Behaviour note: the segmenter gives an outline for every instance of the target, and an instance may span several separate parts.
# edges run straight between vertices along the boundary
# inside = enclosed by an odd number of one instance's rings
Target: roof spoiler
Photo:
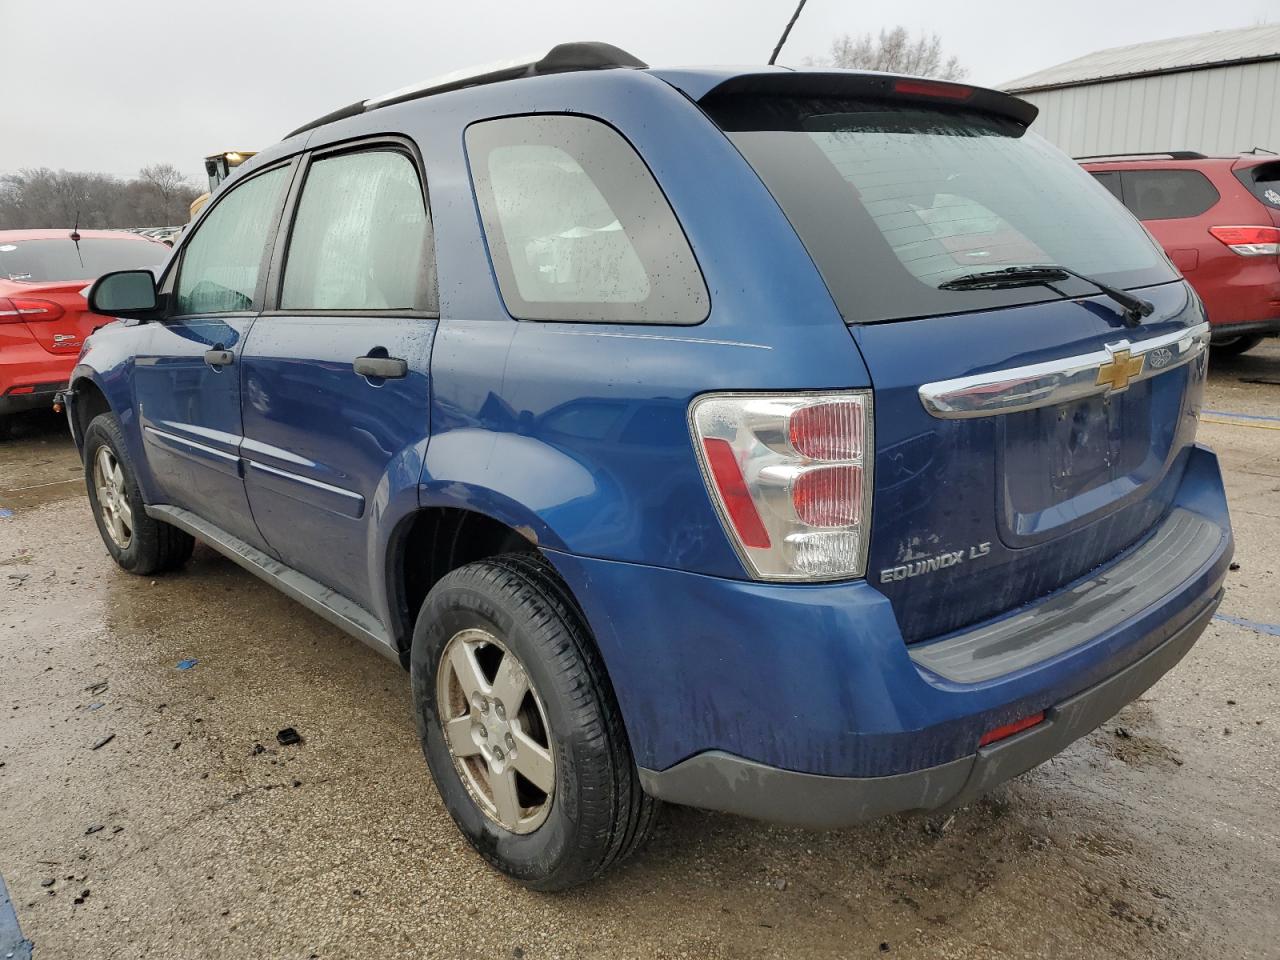
[[[747,94],[804,97],[868,97],[952,105],[1004,117],[1026,126],[1033,122],[1039,111],[1034,104],[1000,91],[948,81],[872,72],[834,70],[830,71],[806,71],[746,72],[721,82],[696,98],[701,105],[720,97]]]
[[[524,57],[457,71],[340,108],[290,132],[285,139],[326,124],[386,106],[463,88],[527,77],[569,72],[623,68],[645,69],[648,65],[631,54],[615,46],[600,42],[571,42],[557,45],[542,57]]]

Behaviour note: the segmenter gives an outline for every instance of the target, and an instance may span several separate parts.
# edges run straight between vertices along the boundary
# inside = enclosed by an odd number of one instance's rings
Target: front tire
[[[194,539],[183,531],[147,515],[121,429],[114,414],[105,413],[96,417],[86,430],[84,446],[84,466],[90,504],[101,536],[111,556],[122,569],[140,575],[148,575],[178,568],[192,555]]]
[[[441,579],[425,600],[415,630],[411,659],[414,707],[424,753],[446,807],[468,840],[491,865],[536,890],[556,891],[587,882],[634,851],[652,829],[659,803],[642,792],[614,693],[579,610],[554,572],[536,557],[514,553],[464,566]]]

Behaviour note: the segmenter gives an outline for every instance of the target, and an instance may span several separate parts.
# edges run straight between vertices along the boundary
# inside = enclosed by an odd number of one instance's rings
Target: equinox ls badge
[[[989,555],[991,548],[991,542],[985,542],[971,546],[966,550],[949,551],[889,568],[885,568],[880,571],[880,583],[886,583],[904,580],[960,564],[968,560],[974,560]]]

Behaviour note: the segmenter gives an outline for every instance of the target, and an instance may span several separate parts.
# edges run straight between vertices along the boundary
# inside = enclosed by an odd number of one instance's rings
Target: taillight
[[[1209,229],[1210,234],[1241,256],[1280,256],[1280,228],[1274,227],[1244,226],[1216,226]]]
[[[28,321],[53,321],[63,316],[66,310],[60,305],[51,301],[26,298],[0,298],[0,323],[12,323]]]
[[[690,407],[691,430],[708,488],[732,542],[753,577],[774,580],[827,580],[858,577],[864,575],[870,510],[872,453],[871,438],[872,397],[867,391],[824,394],[716,394],[697,398]]]

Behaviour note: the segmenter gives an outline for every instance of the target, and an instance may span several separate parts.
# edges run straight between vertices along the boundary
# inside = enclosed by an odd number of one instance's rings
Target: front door
[[[437,322],[430,225],[419,171],[412,152],[397,142],[382,141],[312,154],[291,207],[292,224],[287,249],[277,251],[267,310],[256,322],[244,350],[242,366],[244,434],[242,452],[247,493],[258,527],[276,554],[286,563],[366,607],[376,607],[370,588],[373,568],[382,561],[377,516],[396,492],[415,490],[428,437],[430,352]]]
[[[242,437],[240,364],[247,336],[261,305],[270,246],[291,179],[293,166],[288,164],[256,174],[222,196],[183,246],[175,279],[165,278],[171,306],[164,321],[148,324],[135,360],[135,396],[146,456],[156,484],[158,502],[185,508],[259,548],[266,546],[254,523],[245,492],[239,457]]]

